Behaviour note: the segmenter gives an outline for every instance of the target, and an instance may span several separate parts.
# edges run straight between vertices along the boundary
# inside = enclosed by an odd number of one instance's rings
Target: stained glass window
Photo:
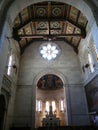
[[[60,48],[55,44],[51,42],[47,42],[43,44],[42,44],[40,48],[40,53],[43,58],[49,60],[55,59],[59,54],[60,52]]]

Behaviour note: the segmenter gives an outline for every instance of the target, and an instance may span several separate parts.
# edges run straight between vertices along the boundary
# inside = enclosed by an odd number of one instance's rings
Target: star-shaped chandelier
[[[60,50],[60,49],[57,45],[57,44],[51,42],[47,42],[43,44],[42,44],[40,48],[40,53],[43,58],[49,60],[55,59],[57,56],[58,54],[59,56]]]

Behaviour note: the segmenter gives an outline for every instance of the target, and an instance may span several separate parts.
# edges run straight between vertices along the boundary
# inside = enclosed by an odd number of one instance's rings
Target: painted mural
[[[48,74],[46,75],[45,75],[39,79],[38,84],[37,82],[37,86],[39,89],[48,90],[54,90],[58,89],[63,88],[63,83],[61,79],[57,76],[53,74]]]

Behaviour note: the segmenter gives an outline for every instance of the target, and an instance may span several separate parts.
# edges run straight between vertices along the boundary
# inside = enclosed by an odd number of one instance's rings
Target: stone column
[[[32,111],[32,124],[31,122],[32,126],[30,127],[35,128],[35,121],[36,117],[35,119],[36,106],[36,85],[33,85],[33,87],[32,92],[33,90],[32,95],[32,107],[31,105]]]

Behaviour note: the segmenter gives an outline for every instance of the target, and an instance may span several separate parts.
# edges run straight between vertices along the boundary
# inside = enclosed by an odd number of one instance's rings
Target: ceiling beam
[[[19,38],[38,38],[51,37],[57,37],[61,38],[68,37],[76,37],[74,36],[78,37],[82,37],[82,34],[53,34],[47,35],[49,34],[46,34],[42,35],[18,35]]]
[[[34,22],[43,22],[41,21],[45,22],[49,22],[48,23],[55,21],[59,21],[66,22],[73,25],[73,26],[78,28],[82,31],[80,32],[83,32],[85,38],[86,35],[86,32],[84,27],[81,26],[77,23],[73,22],[73,21],[66,18],[54,18],[56,19],[52,18],[47,18],[49,19],[45,18],[40,19],[42,18],[38,19],[40,18],[35,18],[31,20],[29,20],[25,23],[20,25],[21,26],[16,27],[15,30],[19,30],[23,28],[27,25]]]

